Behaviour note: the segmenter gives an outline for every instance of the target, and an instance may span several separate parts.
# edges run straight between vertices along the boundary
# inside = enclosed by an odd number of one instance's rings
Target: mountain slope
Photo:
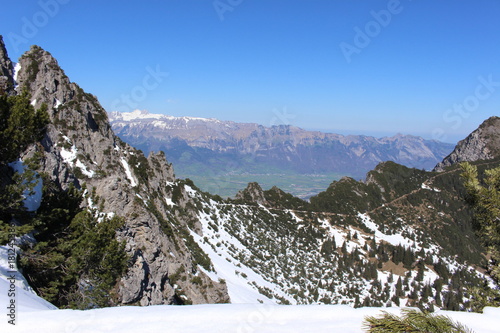
[[[344,136],[336,134],[306,131],[292,126],[280,126],[266,127],[256,124],[237,123],[212,119],[167,116],[138,111],[127,113],[111,112],[109,116],[114,131],[125,141],[145,151],[164,151],[177,170],[182,170],[182,176],[201,181],[210,176],[210,183],[220,183],[225,189],[232,188],[231,183],[239,180],[238,176],[249,174],[261,177],[263,188],[278,185],[279,179],[284,175],[296,175],[299,180],[306,175],[328,175],[328,179],[342,174],[360,179],[380,162],[390,160],[412,167],[430,169],[453,149],[453,145],[400,134],[393,137],[379,138],[364,136]],[[216,187],[206,184],[203,188],[210,189],[212,193],[222,194]],[[295,194],[302,194],[293,187],[285,188]],[[329,181],[317,184],[326,188]],[[308,176],[309,182],[316,179]],[[273,173],[274,177],[263,177]],[[291,179],[290,183],[299,183]]]
[[[23,159],[40,155],[38,173],[44,176],[46,182],[54,185],[56,191],[67,191],[71,185],[80,190],[84,198],[83,206],[97,216],[101,217],[117,215],[125,219],[125,225],[119,232],[118,237],[126,242],[126,250],[129,257],[128,270],[117,286],[117,303],[146,305],[153,304],[224,302],[228,300],[226,287],[216,281],[211,281],[207,275],[198,270],[196,257],[199,251],[197,247],[186,247],[186,221],[169,214],[164,198],[168,195],[167,184],[175,179],[171,165],[167,163],[163,154],[151,154],[147,157],[139,151],[124,143],[114,135],[108,122],[106,113],[94,96],[84,92],[77,84],[70,82],[53,57],[41,48],[34,46],[19,59],[17,76],[18,90],[27,89],[32,97],[32,103],[36,108],[46,103],[51,122],[44,139],[24,154]],[[190,277],[173,284],[169,278],[173,273],[181,270],[185,272],[184,276]],[[178,232],[167,234],[162,230],[175,227]],[[196,276],[201,283],[194,284],[189,281]]]

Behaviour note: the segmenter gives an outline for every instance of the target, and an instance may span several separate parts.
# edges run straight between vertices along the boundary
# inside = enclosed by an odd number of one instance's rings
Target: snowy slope
[[[10,267],[8,258],[14,249],[9,246],[0,246],[0,308],[5,309],[4,313],[6,314],[6,308],[10,303],[10,299],[15,299],[15,303],[18,313],[29,312],[39,310],[56,309],[56,307],[36,295],[32,288],[28,284],[23,275],[14,267],[14,269]],[[9,290],[13,291],[15,295],[14,297],[9,297]],[[15,287],[10,286],[12,281],[14,283]],[[4,318],[4,314],[0,317]]]
[[[329,306],[298,306],[246,305],[213,305],[177,306],[123,307],[84,311],[64,310],[33,312],[20,317],[18,325],[13,329],[3,320],[0,324],[0,331],[15,332],[60,333],[67,332],[117,332],[121,333],[132,332],[190,333],[241,332],[277,333],[284,332],[344,333],[361,332],[361,323],[366,315],[380,315],[380,308],[366,308],[354,309],[343,305]],[[487,308],[484,314],[451,312],[439,312],[459,321],[479,333],[500,332],[497,321],[500,316],[500,308]],[[392,308],[387,311],[399,314],[399,309]]]

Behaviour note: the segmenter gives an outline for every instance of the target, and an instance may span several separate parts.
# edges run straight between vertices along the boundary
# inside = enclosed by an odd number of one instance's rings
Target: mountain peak
[[[37,109],[43,103],[47,104],[49,109],[53,108],[57,109],[60,106],[74,99],[79,92],[83,94],[83,90],[69,80],[55,58],[48,52],[38,46],[34,45],[25,53],[21,57],[17,66],[19,69],[17,72],[17,84],[21,87],[27,88],[31,95],[33,104]]]
[[[255,203],[259,204],[266,205],[267,202],[264,195],[264,192],[261,187],[257,182],[250,182],[244,190],[238,192],[235,197],[236,200],[243,200],[244,202]]]
[[[481,160],[487,160],[496,158],[500,156],[500,117],[492,116],[486,120],[475,130],[464,139],[459,142],[455,148],[443,161],[436,165],[433,171],[442,171],[447,167],[462,162],[471,162]]]

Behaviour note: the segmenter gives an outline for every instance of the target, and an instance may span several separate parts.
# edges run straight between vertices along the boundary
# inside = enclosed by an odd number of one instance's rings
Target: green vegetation
[[[291,172],[289,173],[274,173],[270,171],[262,170],[262,173],[247,173],[243,174],[233,173],[224,175],[222,174],[212,174],[200,171],[199,173],[191,172],[181,167],[176,167],[177,176],[181,178],[191,178],[199,188],[214,195],[218,195],[224,198],[234,197],[238,191],[243,189],[251,182],[256,182],[260,184],[263,189],[270,189],[275,186],[296,197],[303,198],[308,198],[313,195],[325,190],[333,180],[341,179],[338,174],[326,174],[304,175]]]
[[[468,195],[469,202],[474,209],[474,215],[475,225],[482,240],[487,249],[490,260],[489,268],[493,277],[500,282],[500,167],[492,169],[486,170],[483,181],[479,180],[477,167],[468,163],[463,163],[461,167],[463,171],[462,175]]]
[[[473,331],[460,323],[454,321],[448,317],[440,315],[434,315],[416,310],[408,309],[403,309],[401,318],[382,310],[383,315],[379,317],[366,317],[363,323],[363,328],[366,332],[373,333],[389,333],[412,332],[416,333],[420,332],[425,333],[473,333]]]
[[[21,95],[15,96],[0,95],[0,142],[3,142],[0,146],[0,166],[4,165],[17,159],[21,153],[30,145],[38,141],[42,138],[49,120],[46,110],[48,106],[44,105],[36,112],[30,102],[30,95],[25,91]]]
[[[42,138],[49,121],[45,104],[36,112],[30,102],[30,97],[26,91],[20,95],[14,96],[0,95],[0,142],[3,142],[0,146],[0,243],[7,243],[9,223],[15,221],[24,225],[15,228],[15,235],[19,236],[32,230],[32,226],[23,222],[30,218],[24,206],[24,196],[32,192],[37,182],[37,175],[33,170],[36,166],[36,153],[33,159],[27,161],[27,166],[22,174],[14,173],[8,164],[18,159],[20,154],[29,146]]]
[[[80,192],[71,186],[67,191],[59,190],[52,184],[44,189],[44,196],[43,203],[32,223],[36,230],[35,236],[37,243],[32,247],[25,247],[20,262],[25,276],[41,297],[60,307],[64,307],[83,309],[113,305],[114,301],[111,291],[127,267],[127,258],[124,248],[125,244],[116,240],[116,231],[123,225],[124,219],[117,217],[108,218],[97,216],[96,212],[79,209],[82,198]]]

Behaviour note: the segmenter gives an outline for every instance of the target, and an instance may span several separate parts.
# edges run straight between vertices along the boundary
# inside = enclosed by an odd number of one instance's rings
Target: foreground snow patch
[[[400,308],[363,308],[355,309],[342,305],[298,305],[293,306],[262,304],[229,304],[182,306],[118,307],[83,311],[71,310],[55,310],[54,306],[34,294],[19,271],[15,273],[16,294],[15,298],[16,310],[16,326],[8,323],[7,308],[12,298],[8,296],[10,271],[8,263],[8,246],[0,246],[0,315],[0,332],[53,333],[64,332],[109,332],[114,333],[139,332],[180,333],[251,332],[268,333],[312,332],[316,333],[329,332],[361,332],[361,325],[365,316],[379,315],[382,309],[400,315]],[[499,332],[498,323],[500,316],[500,308],[486,308],[484,314],[442,311],[438,312],[461,322],[478,333],[486,333]]]
[[[381,308],[364,308],[356,309],[341,305],[314,305],[286,306],[257,304],[233,305],[219,305],[171,306],[129,307],[109,308],[85,311],[63,310],[31,312],[27,315],[20,314],[18,323],[12,332],[48,332],[52,333],[63,332],[146,332],[150,333],[157,332],[209,333],[216,332],[271,332],[275,333],[306,332],[362,332],[361,325],[363,318],[368,315],[379,315]],[[439,312],[459,321],[478,332],[498,332],[498,319],[500,315],[500,308],[487,308],[484,314],[449,312]],[[388,312],[400,314],[399,309],[389,307]],[[0,325],[1,332],[8,327],[4,320]]]

